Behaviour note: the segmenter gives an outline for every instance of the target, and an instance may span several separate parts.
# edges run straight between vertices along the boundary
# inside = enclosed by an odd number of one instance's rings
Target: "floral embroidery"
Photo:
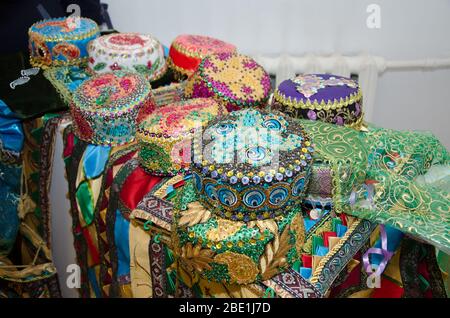
[[[155,108],[150,86],[144,78],[134,73],[118,71],[113,73],[105,73],[97,75],[83,82],[75,92],[72,98],[73,104],[71,109],[73,116],[80,119],[76,123],[78,135],[82,135],[82,139],[94,144],[111,145],[120,145],[132,141],[135,135],[136,117],[142,118]]]
[[[213,96],[223,104],[226,105],[228,111],[236,110],[248,106],[259,106],[263,107],[268,98],[271,89],[270,78],[266,71],[252,59],[244,55],[233,53],[223,53],[207,56],[200,65],[197,72],[188,81],[186,88],[186,95],[190,97],[209,97]]]
[[[196,35],[181,35],[176,38],[171,46],[174,46],[181,49],[181,51],[185,50],[194,52],[203,56],[207,54],[222,52],[233,52],[236,50],[235,46],[214,38],[206,36]]]
[[[119,45],[129,45],[129,46],[138,44],[139,45],[143,47],[146,43],[146,42],[147,41],[137,34],[117,34],[119,35],[114,35],[110,37],[109,41],[114,44]]]

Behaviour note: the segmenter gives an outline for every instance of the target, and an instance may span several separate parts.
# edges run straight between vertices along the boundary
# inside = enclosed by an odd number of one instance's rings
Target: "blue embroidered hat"
[[[200,142],[194,142],[192,168],[195,187],[200,200],[205,207],[227,219],[248,221],[252,220],[272,218],[278,215],[287,213],[295,204],[299,204],[303,197],[305,187],[309,179],[312,160],[313,145],[300,124],[278,112],[269,112],[258,110],[249,109],[231,113],[222,119],[213,120],[204,131]]]

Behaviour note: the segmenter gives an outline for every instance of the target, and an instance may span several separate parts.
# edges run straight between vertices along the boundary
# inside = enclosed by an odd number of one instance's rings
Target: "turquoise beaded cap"
[[[233,220],[245,221],[266,219],[287,213],[292,207],[301,202],[310,174],[312,159],[313,145],[300,124],[278,112],[269,112],[253,109],[248,109],[234,112],[223,118],[211,122],[203,132],[201,142],[194,142],[193,149],[192,169],[195,186],[200,202],[208,209],[222,217]]]
[[[30,27],[28,32],[29,36],[30,62],[33,66],[46,68],[51,66],[72,65],[78,65],[87,61],[88,56],[87,47],[88,43],[99,36],[100,32],[97,24],[91,19],[79,17],[71,18],[61,17],[39,21],[35,23]]]

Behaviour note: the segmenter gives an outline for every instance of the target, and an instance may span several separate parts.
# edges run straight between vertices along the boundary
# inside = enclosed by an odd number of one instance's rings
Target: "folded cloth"
[[[19,220],[17,212],[19,202],[20,190],[20,180],[21,168],[14,165],[0,163],[0,202],[3,202],[0,206],[0,256],[8,255],[14,244],[18,230],[19,224]]]

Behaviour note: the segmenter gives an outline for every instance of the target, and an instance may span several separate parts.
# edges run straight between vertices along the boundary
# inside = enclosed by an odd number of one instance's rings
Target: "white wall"
[[[329,54],[335,52],[347,55],[363,53],[382,56],[388,59],[418,59],[430,57],[450,57],[450,0],[263,0],[117,0],[101,0],[109,4],[109,11],[115,28],[124,32],[130,31],[151,33],[168,46],[178,34],[185,33],[210,35],[235,44],[241,52],[248,54],[282,54],[301,55],[307,53]],[[378,86],[373,122],[386,128],[432,130],[450,150],[450,68],[436,71],[388,71],[381,75]],[[366,9],[370,3],[379,4],[381,9],[381,29],[369,29],[366,25],[367,14]]]

